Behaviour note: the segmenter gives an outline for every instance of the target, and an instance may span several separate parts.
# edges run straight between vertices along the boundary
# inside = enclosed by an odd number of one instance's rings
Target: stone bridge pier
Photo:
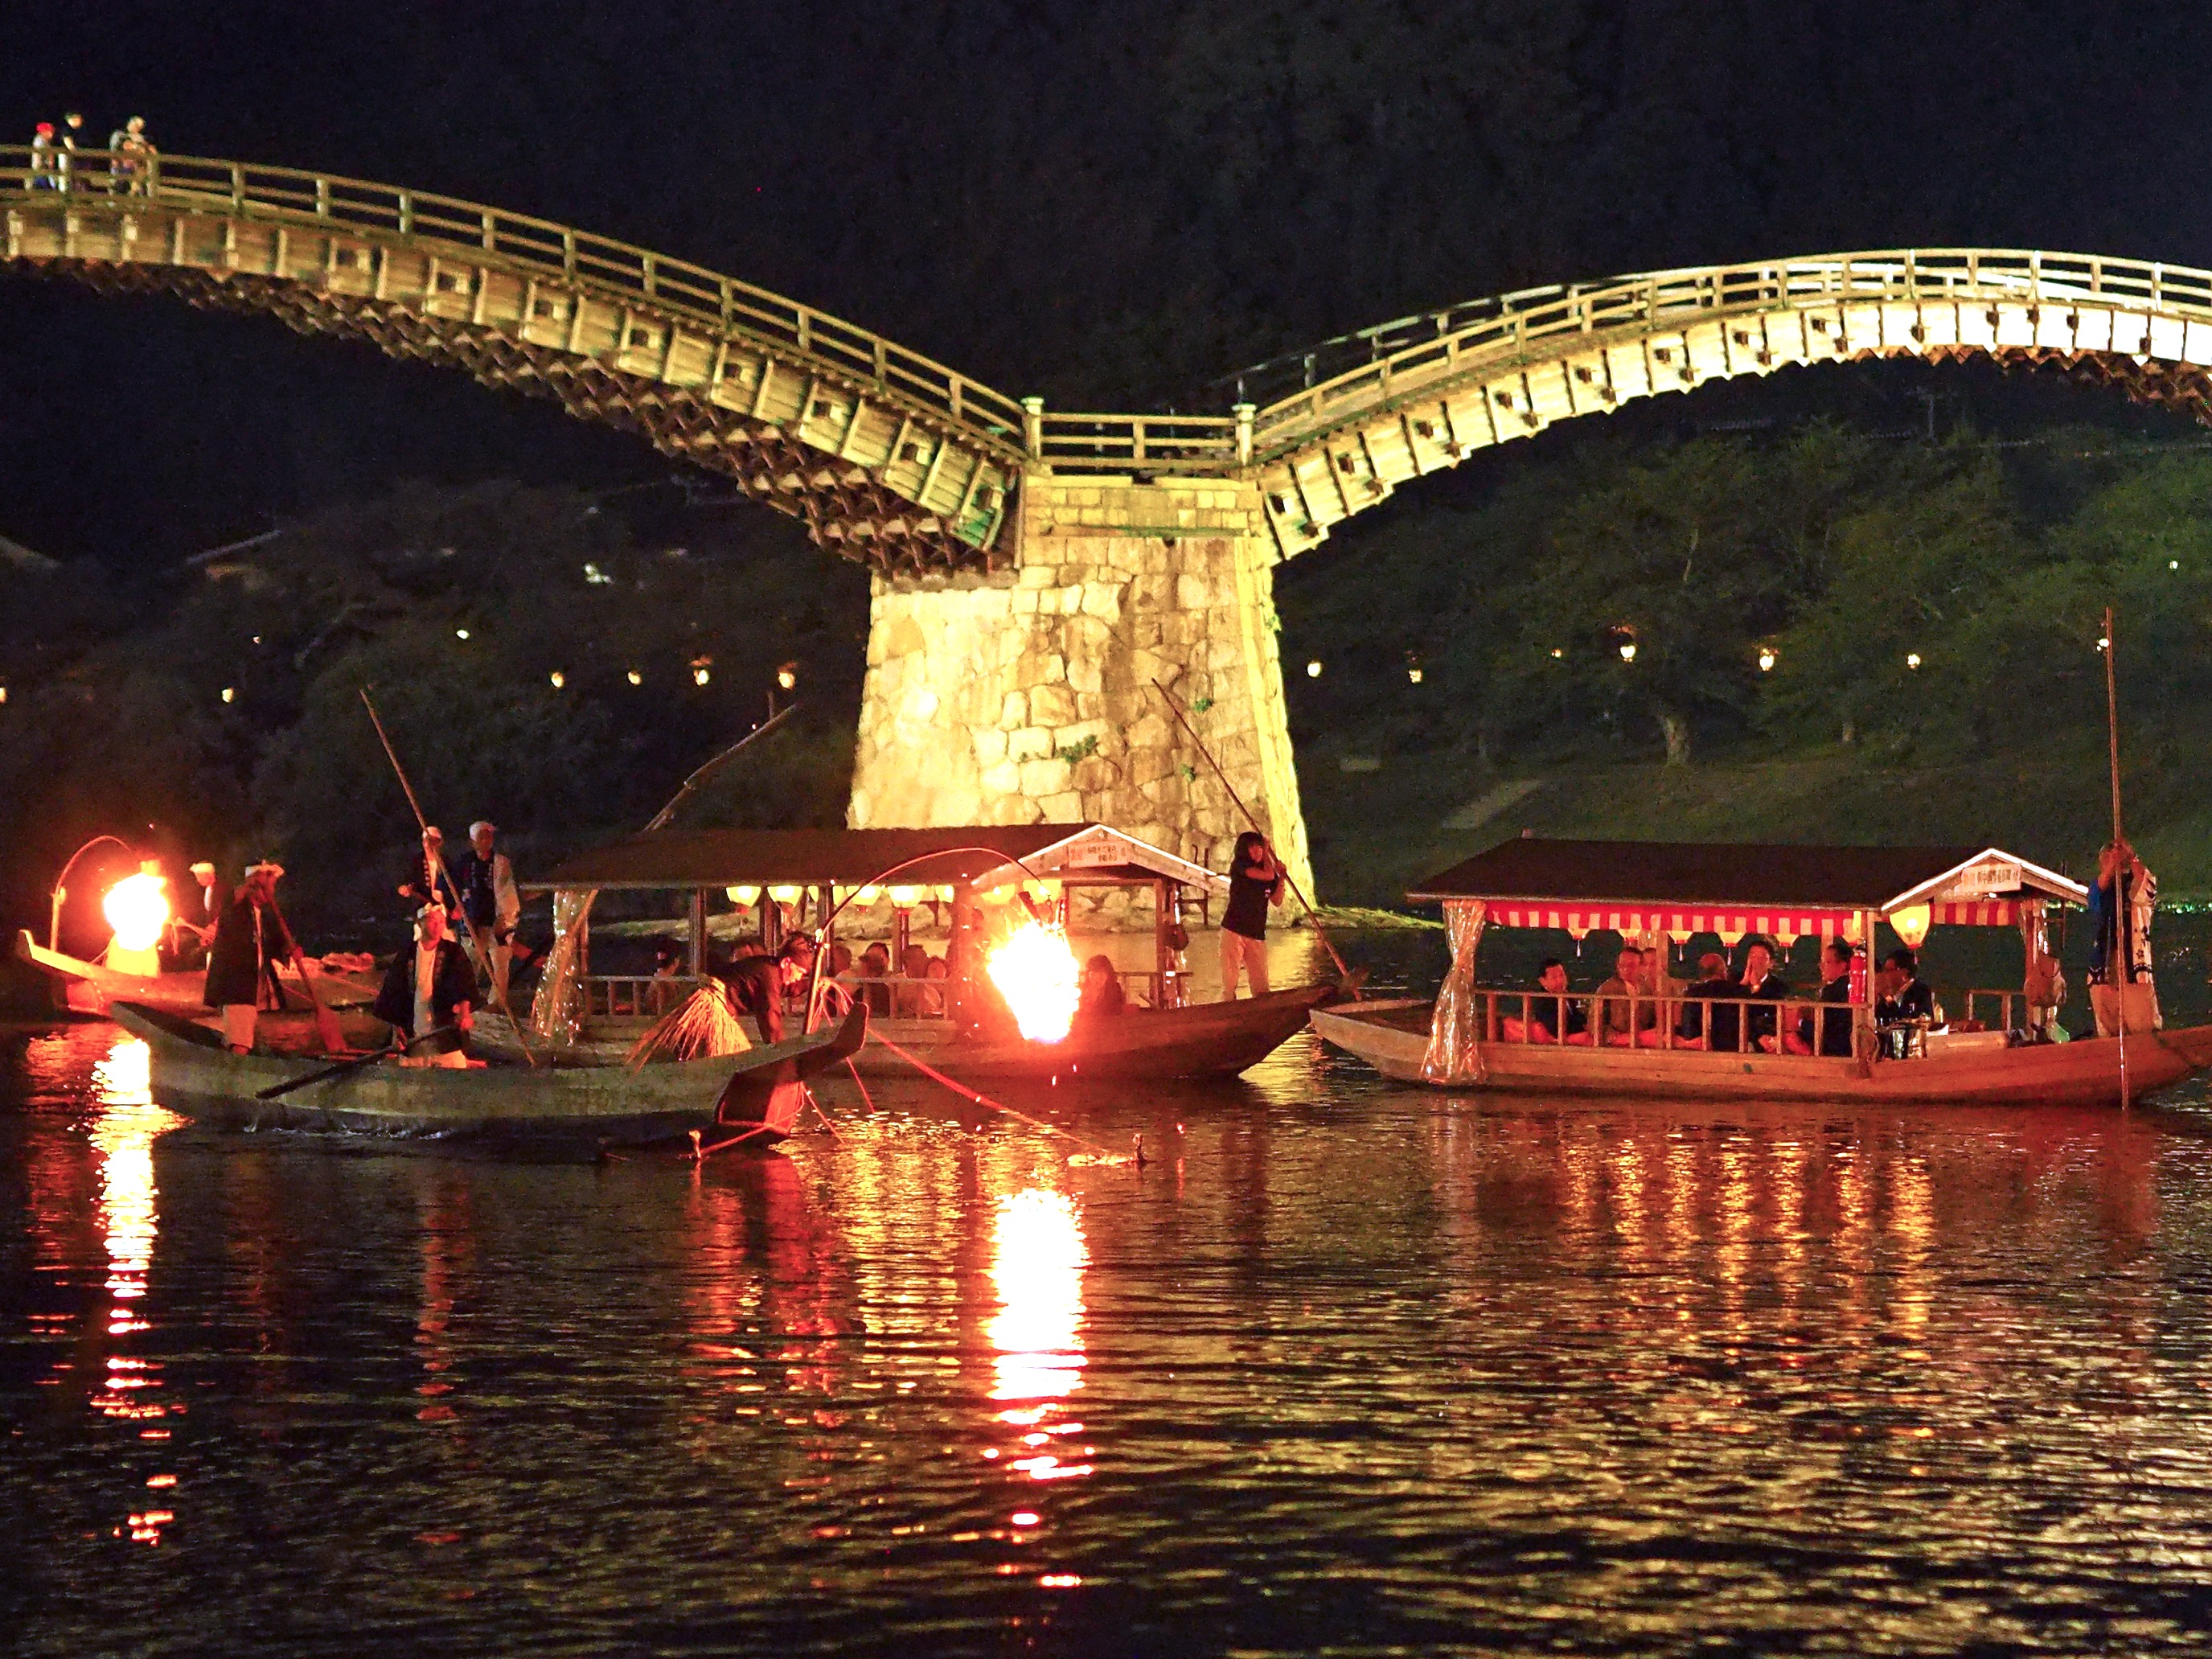
[[[1220,871],[1244,819],[1152,685],[1156,680],[1181,700],[1205,744],[1310,895],[1311,873],[1286,720],[1272,586],[1276,554],[1255,486],[1228,478],[1059,477],[1040,469],[1024,478],[1016,497],[1012,568],[991,573],[876,579],[849,824],[856,829],[1099,820]]]

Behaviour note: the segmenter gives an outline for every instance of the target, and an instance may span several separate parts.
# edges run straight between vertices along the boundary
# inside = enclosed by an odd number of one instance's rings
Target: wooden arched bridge
[[[230,161],[163,156],[119,179],[105,152],[78,153],[71,173],[35,169],[29,149],[0,148],[9,264],[113,289],[170,290],[197,304],[270,314],[299,331],[364,337],[394,356],[449,363],[487,383],[557,398],[576,416],[637,429],[668,453],[730,476],[762,501],[803,517],[822,544],[896,572],[993,562],[1010,500],[1025,472],[1212,476],[1257,483],[1280,556],[1300,552],[1405,483],[1486,447],[1638,398],[1793,365],[1910,355],[1937,361],[1975,353],[2067,369],[2212,420],[2212,271],[2094,255],[1990,249],[1895,250],[1650,273],[1486,298],[1363,330],[1224,377],[1232,412],[1215,416],[1049,413],[826,313],[702,267],[544,220],[404,187]]]
[[[1174,687],[1200,715],[1232,784],[1267,817],[1300,877],[1308,877],[1272,613],[1273,567],[1416,478],[1482,449],[1643,397],[1796,364],[1978,354],[2090,378],[2212,420],[2212,271],[2128,259],[2009,249],[1890,250],[1662,272],[1484,299],[1367,329],[1227,377],[1215,415],[1050,413],[815,308],[665,255],[475,203],[325,174],[178,155],[137,162],[81,151],[61,171],[21,148],[0,150],[8,270],[65,276],[103,289],[172,291],[194,304],[269,313],[300,332],[349,337],[559,402],[576,416],[637,430],[667,453],[729,477],[751,497],[801,518],[821,546],[868,564],[878,576],[852,808],[856,825],[1101,819],[1217,861],[1241,821],[1158,706],[1153,683]]]

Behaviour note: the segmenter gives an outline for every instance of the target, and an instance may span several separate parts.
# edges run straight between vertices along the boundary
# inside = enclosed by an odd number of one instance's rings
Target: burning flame
[[[142,871],[122,880],[108,890],[103,900],[103,913],[114,933],[115,945],[127,951],[145,951],[154,949],[171,914],[161,877]]]
[[[1061,930],[1030,920],[988,951],[986,965],[989,978],[1005,999],[1024,1039],[1054,1043],[1068,1036],[1080,999],[1080,974],[1075,956]]]

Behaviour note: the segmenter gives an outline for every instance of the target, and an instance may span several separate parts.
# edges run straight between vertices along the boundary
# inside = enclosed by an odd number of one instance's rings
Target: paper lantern
[[[769,889],[770,896],[780,903],[793,903],[799,898],[802,890],[798,884],[786,884],[776,885]]]
[[[1887,916],[1891,926],[1907,948],[1917,951],[1924,940],[1930,924],[1930,909],[1927,904],[1901,908]]]
[[[896,907],[902,908],[910,908],[916,902],[921,894],[921,890],[915,885],[900,884],[892,886],[888,890],[892,903]]]
[[[726,895],[732,902],[742,907],[749,907],[756,902],[759,896],[761,890],[759,886],[753,884],[730,885],[726,890]]]

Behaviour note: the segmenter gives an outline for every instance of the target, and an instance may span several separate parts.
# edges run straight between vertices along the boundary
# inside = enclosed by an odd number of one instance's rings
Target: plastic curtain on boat
[[[554,897],[555,936],[531,1010],[530,1023],[534,1033],[546,1042],[573,1043],[581,1027],[583,994],[581,968],[589,910],[597,893],[594,890],[557,890]]]
[[[1480,1034],[1481,1003],[1475,992],[1477,948],[1487,918],[1485,901],[1447,900],[1443,906],[1452,963],[1435,1003],[1431,1036],[1421,1073],[1425,1080],[1443,1085],[1470,1082],[1475,1075]]]

